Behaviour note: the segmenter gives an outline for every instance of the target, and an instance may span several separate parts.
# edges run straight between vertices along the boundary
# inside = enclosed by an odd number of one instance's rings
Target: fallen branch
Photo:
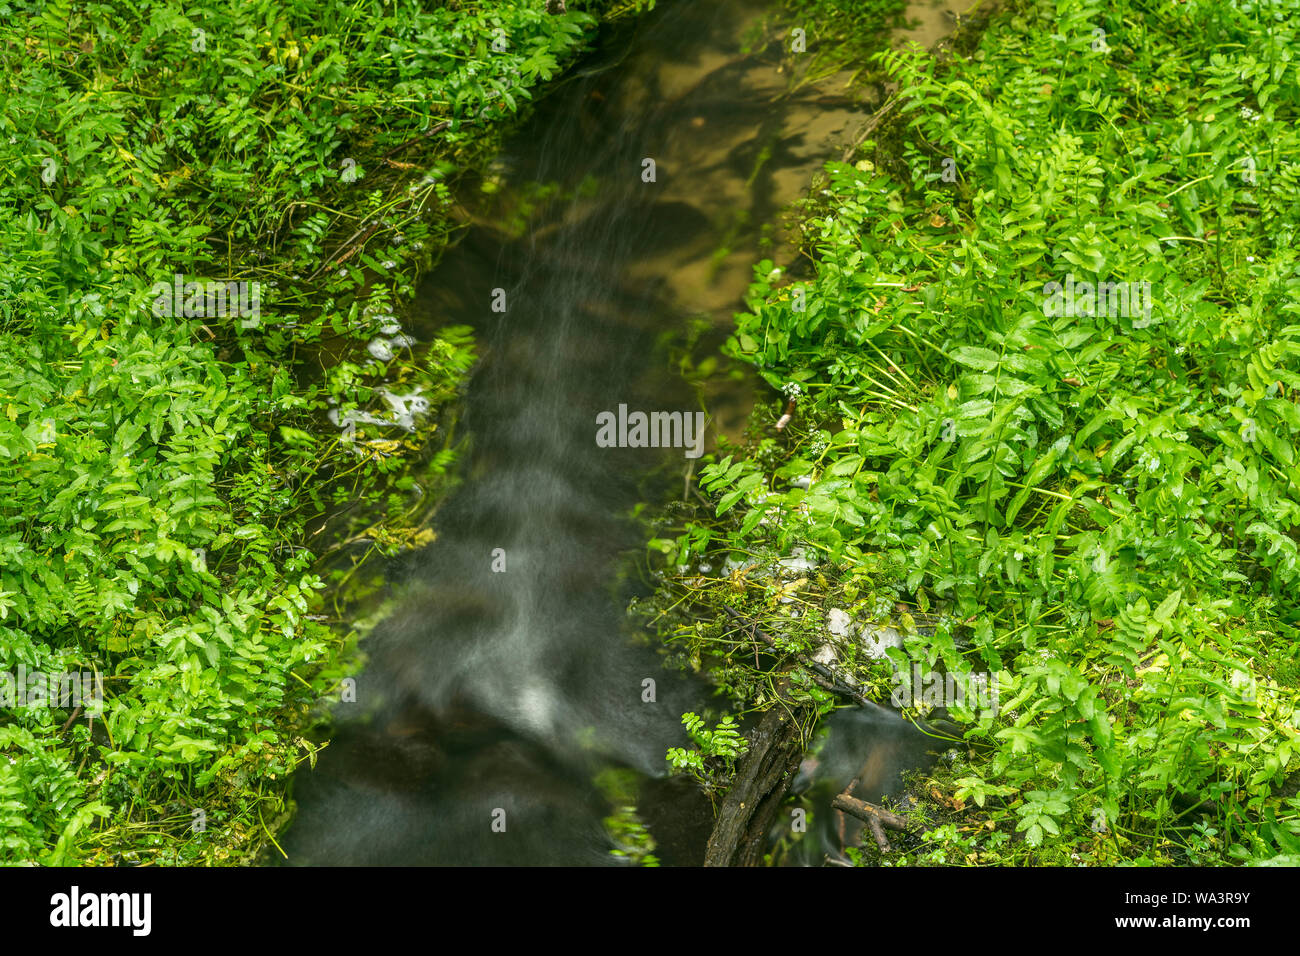
[[[834,810],[851,815],[865,822],[871,831],[881,853],[892,853],[892,848],[884,832],[884,827],[903,832],[912,829],[907,819],[897,814],[851,796],[852,784],[849,789],[835,797],[831,804]]]
[[[789,700],[790,679],[786,678],[777,687],[778,701],[765,715],[749,741],[749,750],[741,759],[720,810],[706,849],[705,866],[757,866],[762,864],[768,834],[799,766],[804,746],[802,725],[811,708]]]
[[[906,831],[913,829],[905,817],[853,797],[844,792],[835,797],[831,804],[833,808],[849,814],[869,824],[873,822],[900,831]]]

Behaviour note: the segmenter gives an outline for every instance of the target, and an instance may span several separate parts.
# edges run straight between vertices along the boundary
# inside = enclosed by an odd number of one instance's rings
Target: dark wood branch
[[[59,734],[64,734],[81,713],[83,709],[81,705],[77,705],[70,715],[68,719],[60,729]]]
[[[841,793],[835,797],[831,804],[833,808],[849,814],[871,825],[878,826],[882,825],[898,831],[908,831],[912,828],[908,821],[900,815],[848,795],[847,793]]]
[[[762,864],[768,834],[798,769],[805,744],[802,731],[802,723],[811,713],[812,709],[789,700],[790,679],[786,677],[778,687],[778,701],[765,715],[749,741],[749,750],[741,759],[720,810],[706,849],[705,866],[758,866]]]
[[[806,745],[802,728],[814,714],[812,706],[791,700],[792,679],[786,675],[777,686],[777,702],[768,710],[749,738],[749,749],[739,762],[706,848],[705,866],[761,866],[769,835],[797,771]],[[728,606],[725,610],[745,627],[756,643],[761,642],[776,654],[793,653],[817,683],[867,709],[885,710],[865,697],[854,679],[836,668],[811,660],[809,656],[777,647],[776,638]],[[881,828],[881,824],[905,830],[906,824],[901,817],[852,798],[846,792],[835,800],[847,799],[854,808],[868,808],[852,814],[867,821],[884,853],[890,850]]]
[[[868,821],[868,825],[871,831],[879,849],[883,853],[892,853],[892,848],[884,833],[882,822],[874,817]]]

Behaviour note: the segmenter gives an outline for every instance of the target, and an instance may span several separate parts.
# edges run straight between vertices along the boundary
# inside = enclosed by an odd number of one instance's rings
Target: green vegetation
[[[1013,1],[938,62],[920,51],[871,57],[900,84],[892,113],[847,162],[833,162],[804,208],[804,259],[787,271],[763,261],[728,349],[782,394],[756,416],[749,441],[701,467],[695,504],[677,506],[652,544],[666,565],[654,612],[678,663],[707,673],[727,699],[722,716],[689,714],[668,762],[716,794],[747,751],[739,719],[787,694],[825,715],[838,700],[808,679],[807,660],[831,660],[880,701],[899,690],[895,673],[983,675],[999,694],[992,709],[942,702],[965,740],[918,791],[928,829],[891,856],[853,850],[860,863],[1236,864],[1300,860],[1300,800],[1296,796],[1300,614],[1300,311],[1297,2]],[[607,19],[651,9],[654,0],[572,0],[555,16],[541,0],[408,1],[260,0],[229,9],[20,0],[0,4],[0,233],[8,253],[0,262],[0,699],[16,674],[90,673],[103,683],[103,706],[0,706],[0,863],[241,863],[256,860],[288,817],[283,780],[315,751],[303,733],[355,666],[364,561],[427,542],[422,520],[452,481],[455,397],[475,354],[469,330],[451,325],[417,346],[397,317],[457,227],[456,190],[533,96]],[[848,0],[791,0],[813,51],[796,84],[850,64],[862,72],[880,37],[861,33]],[[652,865],[655,848],[629,775],[605,775],[617,856]],[[250,312],[185,286],[230,282],[256,290]],[[937,704],[919,694],[905,713],[932,718]],[[1069,309],[1060,294],[1089,283],[1094,294]],[[775,637],[760,652],[751,624]]]
[[[785,394],[757,416],[750,442],[700,470],[701,506],[681,506],[652,543],[667,565],[656,614],[678,661],[709,673],[737,714],[771,706],[778,676],[821,647],[883,701],[894,687],[894,670],[989,675],[1001,699],[988,713],[948,706],[966,741],[924,789],[932,831],[889,863],[1229,864],[1300,858],[1300,801],[1295,797],[1300,551],[1300,263],[1296,250],[1300,161],[1297,3],[1014,2],[1001,10],[972,49],[935,60],[919,50],[878,57],[900,85],[895,111],[847,163],[830,162],[804,221],[806,260],[787,272],[763,261],[728,349]],[[1151,311],[1113,296],[1064,313],[1047,283],[1150,283]],[[888,648],[828,632],[831,610],[845,612],[853,627],[892,624],[903,646]],[[777,635],[778,650],[762,664],[751,636],[723,607]],[[774,426],[790,400],[796,407],[788,427]]]
[[[719,768],[725,775],[734,772],[734,761],[746,752],[748,746],[734,718],[729,715],[723,715],[714,730],[708,730],[702,717],[693,713],[685,713],[681,721],[694,744],[693,749],[671,748],[667,754],[668,762],[675,770],[687,770],[706,786],[711,785],[711,776],[706,769],[706,762],[720,764]]]
[[[451,420],[443,411],[473,359],[467,330],[447,327],[413,352],[394,317],[453,230],[451,183],[490,149],[504,125],[581,45],[596,22],[580,2],[556,17],[531,0],[438,3],[269,0],[208,9],[148,0],[136,4],[2,3],[0,121],[0,455],[0,672],[96,672],[104,682],[103,714],[66,707],[6,707],[0,714],[0,862],[224,862],[250,860],[285,817],[282,779],[311,750],[298,733],[312,703],[338,686],[354,636],[333,627],[322,601],[325,551],[347,538],[387,553],[420,541],[414,516],[446,480]],[[181,282],[261,282],[260,311],[238,315],[198,299],[157,307],[177,275]],[[323,414],[391,416],[380,389],[422,395],[429,416],[412,415],[410,429],[362,423],[342,434]],[[341,587],[365,552],[354,547],[332,576]]]

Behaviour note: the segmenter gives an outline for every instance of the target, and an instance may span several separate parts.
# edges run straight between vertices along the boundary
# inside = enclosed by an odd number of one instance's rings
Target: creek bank
[[[995,714],[947,703],[964,741],[932,769],[918,813],[936,822],[921,843],[895,848],[897,862],[1140,865],[1260,863],[1295,860],[1300,811],[1294,799],[1297,684],[1293,546],[1296,362],[1292,309],[1296,234],[1295,167],[1277,148],[1295,138],[1294,23],[1197,2],[1161,11],[1067,0],[1053,8],[1010,2],[992,17],[971,54],[941,61],[899,50],[884,58],[899,87],[897,106],[843,162],[831,163],[805,224],[807,258],[784,269],[762,263],[727,353],[751,362],[782,399],[758,409],[748,443],[726,447],[699,468],[699,494],[665,520],[651,546],[663,555],[664,589],[647,610],[684,668],[708,673],[735,713],[774,709],[791,696],[806,713],[836,706],[799,664],[827,643],[829,609],[899,632],[903,642],[882,660],[848,647],[840,663],[880,701],[894,693],[898,674],[981,676],[1001,694]],[[1042,290],[1074,274],[1089,282],[1151,282],[1152,315],[1055,315]],[[700,734],[693,769],[715,792],[745,766]],[[774,637],[766,660],[728,608]],[[907,694],[909,719],[932,717],[926,695]],[[818,558],[795,572],[779,566],[798,547]],[[876,862],[880,846],[845,855]],[[1267,153],[1273,178],[1255,176]]]
[[[594,19],[579,10],[554,18],[525,0],[498,0],[401,13],[325,0],[291,0],[244,10],[166,11],[53,8],[0,29],[11,82],[4,94],[6,181],[0,229],[12,254],[0,269],[4,303],[0,347],[0,668],[102,674],[104,707],[17,708],[0,718],[0,852],[8,862],[223,865],[251,860],[286,816],[283,781],[315,748],[300,736],[309,706],[342,678],[349,633],[326,613],[327,551],[361,539],[389,553],[419,542],[408,515],[446,483],[452,453],[430,448],[451,432],[444,413],[473,359],[471,344],[456,328],[437,328],[414,343],[396,318],[415,281],[451,236],[449,180],[476,162],[523,99],[579,49]],[[258,289],[256,303],[185,302],[180,312],[153,308],[159,287],[230,288]],[[509,32],[507,50],[492,49],[493,30]],[[398,399],[406,416],[381,414]]]

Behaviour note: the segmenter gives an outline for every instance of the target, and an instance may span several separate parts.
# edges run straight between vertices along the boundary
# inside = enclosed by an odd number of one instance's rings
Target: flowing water
[[[608,796],[592,781],[603,769],[623,768],[642,780],[641,809],[665,863],[698,863],[711,822],[710,805],[689,788],[663,779],[665,749],[684,744],[679,715],[708,703],[703,685],[660,666],[650,644],[630,631],[624,608],[646,585],[625,573],[644,538],[630,514],[637,503],[680,494],[692,463],[681,449],[601,448],[596,441],[597,414],[618,409],[695,412],[701,400],[671,363],[665,346],[696,320],[708,352],[723,336],[759,258],[781,253],[780,237],[764,231],[861,126],[872,107],[842,93],[842,77],[790,91],[778,44],[761,41],[753,26],[772,5],[763,2],[662,0],[657,11],[613,32],[545,100],[509,143],[494,172],[500,190],[479,209],[467,237],[443,259],[420,290],[416,335],[427,339],[440,324],[473,324],[483,357],[469,387],[461,422],[471,436],[462,485],[435,516],[436,541],[387,571],[395,608],[365,642],[369,663],[358,679],[357,702],[338,706],[337,729],[315,768],[294,778],[299,815],[281,842],[291,864],[599,864],[616,862],[602,820],[611,813]],[[703,397],[711,418],[709,434],[740,431],[755,391],[752,381],[721,378]],[[655,701],[643,701],[644,680],[655,680]],[[655,161],[654,182],[643,179],[647,158]]]

